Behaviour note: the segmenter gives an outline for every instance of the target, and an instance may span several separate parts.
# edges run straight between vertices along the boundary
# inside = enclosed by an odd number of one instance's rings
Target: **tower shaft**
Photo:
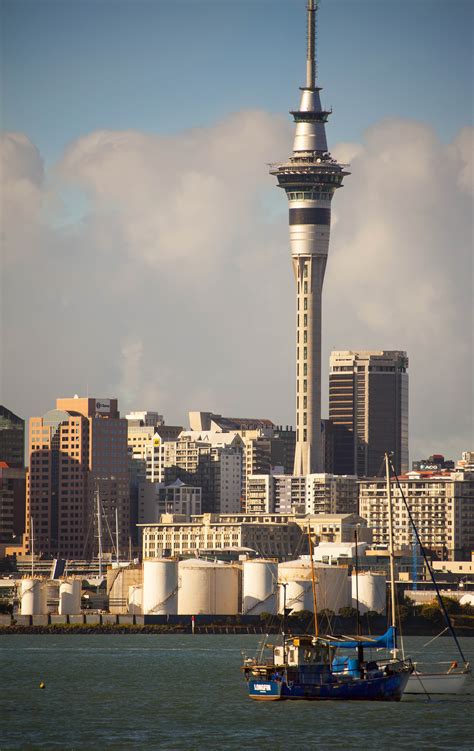
[[[277,177],[279,186],[285,190],[289,203],[290,245],[297,292],[296,361],[296,418],[297,434],[294,473],[299,475],[324,471],[321,423],[321,343],[322,321],[322,290],[329,246],[331,201],[335,190],[342,185],[344,175],[350,174],[328,152],[324,125],[330,113],[322,109],[316,78],[316,0],[308,0],[307,13],[307,51],[306,86],[301,89],[300,109],[292,112],[296,125],[293,153],[287,162],[272,165],[270,172]]]

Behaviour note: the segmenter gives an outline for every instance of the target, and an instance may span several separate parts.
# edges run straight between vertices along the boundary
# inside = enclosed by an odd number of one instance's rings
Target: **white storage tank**
[[[42,582],[41,587],[41,613],[44,614],[57,613],[59,604],[59,581],[49,580]]]
[[[149,559],[144,561],[143,566],[143,586],[142,605],[144,614],[161,615],[171,615],[177,613],[178,597],[178,564],[177,560],[169,558],[162,558],[158,559]]]
[[[179,587],[178,614],[185,615],[209,614],[214,615],[236,615],[239,611],[239,591],[240,571],[237,566],[220,562],[211,562],[199,559],[190,559],[179,562]]]
[[[60,582],[59,591],[59,615],[76,615],[81,613],[81,578],[72,578],[63,580]]]
[[[20,599],[20,611],[21,615],[37,615],[41,614],[41,579],[25,578],[21,580]]]
[[[275,560],[256,559],[243,562],[243,603],[242,610],[243,614],[256,615],[264,612],[274,614],[277,612],[278,576],[278,564]]]
[[[358,590],[359,610],[363,614],[369,611],[374,611],[380,613],[384,613],[386,609],[386,575],[381,573],[359,572],[357,576],[357,584],[356,581],[356,576],[353,572],[352,578],[352,607],[356,607],[357,602],[356,597],[356,585]]]
[[[128,614],[142,614],[143,610],[143,584],[133,585],[129,586],[128,607]]]
[[[278,573],[280,585],[279,612],[283,612],[284,592],[281,583],[286,583],[286,607],[291,608],[295,612],[306,610],[313,611],[313,599],[311,565],[309,560],[300,559],[284,563],[278,565]],[[318,612],[325,610],[330,610],[337,614],[340,608],[350,606],[351,602],[350,583],[346,568],[328,565],[318,562],[314,562],[314,571],[316,587],[316,601]]]

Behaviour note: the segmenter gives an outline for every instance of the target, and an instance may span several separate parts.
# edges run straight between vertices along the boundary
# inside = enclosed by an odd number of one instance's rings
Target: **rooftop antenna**
[[[307,11],[307,53],[306,76],[306,88],[310,89],[314,89],[317,75],[317,66],[315,45],[316,37],[316,19],[318,4],[318,0],[308,0]]]

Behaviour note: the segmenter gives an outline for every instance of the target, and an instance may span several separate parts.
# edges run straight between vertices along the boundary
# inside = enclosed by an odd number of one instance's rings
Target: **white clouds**
[[[352,175],[334,200],[339,221],[335,227],[325,286],[327,316],[348,322],[345,327],[330,325],[340,348],[375,347],[407,349],[410,357],[412,454],[468,444],[472,441],[472,409],[470,395],[472,372],[472,330],[469,322],[472,315],[472,222],[471,205],[467,195],[469,172],[466,160],[469,154],[467,143],[472,134],[466,128],[451,146],[441,144],[431,129],[419,123],[391,120],[377,124],[368,131],[363,148],[352,161]],[[337,286],[338,296],[330,295]]]
[[[123,410],[145,408],[162,410],[170,423],[184,418],[187,410],[200,408],[263,415],[285,423],[293,422],[294,289],[289,257],[286,200],[268,175],[267,162],[288,156],[291,146],[291,126],[284,120],[262,112],[240,112],[208,129],[197,129],[167,138],[135,132],[94,132],[72,144],[56,168],[54,185],[45,190],[40,155],[23,135],[11,135],[6,143],[8,201],[2,192],[4,211],[8,208],[7,241],[12,268],[4,274],[5,299],[13,311],[21,299],[21,311],[9,314],[4,328],[5,402],[21,414],[39,414],[51,406],[54,396],[81,391],[120,397]],[[351,349],[379,347],[407,349],[410,357],[413,455],[442,449],[456,454],[470,443],[471,309],[471,206],[468,191],[472,178],[472,130],[464,129],[450,146],[441,145],[433,131],[420,123],[389,119],[370,128],[362,144],[340,144],[334,151],[340,159],[351,162],[351,175],[333,201],[333,232],[324,290],[324,367],[331,348]],[[85,217],[62,229],[45,220],[44,204],[60,205],[62,181],[86,191],[89,203]],[[34,357],[34,369],[24,368],[25,355]]]

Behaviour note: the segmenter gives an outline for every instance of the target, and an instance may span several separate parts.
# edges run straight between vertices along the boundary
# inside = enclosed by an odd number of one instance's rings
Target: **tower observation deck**
[[[321,351],[322,289],[329,246],[331,203],[335,190],[342,186],[343,177],[349,174],[344,165],[337,162],[328,151],[324,124],[331,112],[322,108],[320,98],[321,89],[317,84],[317,72],[315,48],[317,0],[307,0],[307,50],[306,85],[301,88],[300,108],[292,113],[296,126],[292,156],[285,162],[270,165],[270,174],[277,176],[278,186],[285,190],[289,203],[289,222],[290,246],[297,293],[296,360],[296,445],[294,474],[305,474],[323,471],[323,461],[321,419]]]

